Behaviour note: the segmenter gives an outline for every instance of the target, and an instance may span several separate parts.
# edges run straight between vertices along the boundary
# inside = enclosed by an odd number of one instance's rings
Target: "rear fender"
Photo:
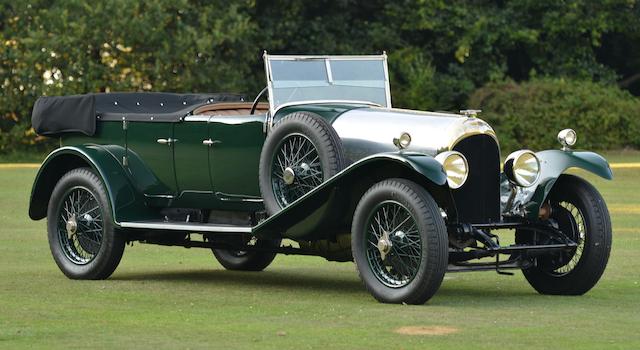
[[[70,146],[62,147],[54,151],[45,159],[36,176],[31,194],[29,209],[29,215],[31,219],[38,220],[47,216],[47,209],[52,192],[59,179],[70,170],[81,167],[90,167],[100,177],[107,193],[111,215],[116,225],[121,221],[133,221],[154,216],[146,206],[144,200],[134,188],[130,181],[126,171],[118,161],[120,152],[124,156],[124,148],[120,146],[81,145],[83,146]]]
[[[537,219],[539,210],[551,191],[559,176],[571,168],[579,168],[588,171],[605,179],[612,180],[613,174],[608,162],[601,156],[596,153],[583,151],[579,152],[573,151],[548,150],[535,153],[541,162],[541,172],[538,184],[532,189],[522,192],[527,198],[523,198],[522,203],[527,203],[525,206],[528,219]]]
[[[378,154],[359,160],[277,213],[273,215],[255,227],[253,231],[257,237],[270,238],[285,238],[308,240],[334,238],[337,234],[350,233],[353,212],[362,195],[375,183],[388,178],[403,178],[416,182],[428,190],[441,207],[451,209],[447,211],[455,214],[452,196],[447,184],[447,178],[441,164],[432,157],[423,154],[395,152]]]

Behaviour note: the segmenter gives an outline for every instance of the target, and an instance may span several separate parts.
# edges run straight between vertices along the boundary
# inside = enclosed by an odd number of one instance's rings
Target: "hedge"
[[[535,150],[558,147],[556,137],[559,130],[572,127],[578,134],[577,148],[588,149],[605,149],[636,148],[640,147],[640,99],[615,86],[583,81],[547,78],[534,80],[520,84],[512,82],[493,83],[475,91],[469,98],[469,107],[483,110],[481,117],[492,125],[499,137],[503,151],[508,151],[524,148]]]
[[[465,107],[470,93],[490,82],[509,79],[525,81],[537,76],[552,76],[617,84],[640,96],[640,0],[563,1],[551,0],[470,1],[414,0],[322,0],[310,1],[288,0],[119,0],[101,1],[79,0],[0,0],[0,161],[13,151],[43,151],[56,143],[38,138],[30,127],[30,110],[38,96],[118,91],[219,92],[238,92],[253,96],[265,86],[262,51],[284,54],[373,54],[387,50],[394,106],[427,110],[457,110]]]

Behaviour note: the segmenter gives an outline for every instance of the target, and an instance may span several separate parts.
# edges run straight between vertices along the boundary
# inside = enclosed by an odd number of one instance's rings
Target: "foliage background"
[[[345,0],[328,1],[267,0],[149,0],[142,2],[130,0],[91,1],[85,0],[0,0],[0,155],[22,150],[44,150],[53,144],[36,136],[30,126],[30,111],[38,96],[112,91],[239,92],[254,96],[264,83],[261,53],[266,49],[273,53],[322,54],[367,54],[388,51],[395,106],[431,110],[455,110],[470,106],[482,108],[499,135],[504,149],[549,147],[559,127],[575,126],[581,136],[580,146],[599,148],[640,147],[640,102],[636,96],[640,94],[640,0],[567,0],[457,1],[431,0],[367,1]]]

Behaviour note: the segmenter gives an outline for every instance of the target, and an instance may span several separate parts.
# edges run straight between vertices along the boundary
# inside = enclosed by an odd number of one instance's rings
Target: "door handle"
[[[202,141],[202,144],[208,146],[212,146],[214,144],[218,144],[222,142],[218,140],[206,139]]]
[[[172,144],[178,141],[179,140],[170,138],[166,139],[160,138],[161,139],[157,139],[157,143],[165,145],[167,145],[171,146],[171,144]]]

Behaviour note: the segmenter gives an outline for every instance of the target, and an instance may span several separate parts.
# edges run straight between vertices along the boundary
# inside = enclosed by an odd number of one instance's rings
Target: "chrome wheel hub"
[[[382,235],[378,241],[377,246],[381,256],[381,258],[384,262],[386,256],[390,251],[393,245],[389,237],[389,233],[385,231],[384,231]]]
[[[91,224],[92,223],[94,219],[93,218],[90,214],[86,214],[84,215],[83,215],[82,219],[89,224]]]
[[[71,235],[75,235],[77,231],[78,226],[76,217],[74,216],[76,215],[72,215],[68,220],[66,223],[66,228],[67,232]]]
[[[295,174],[294,170],[290,167],[288,167],[284,170],[283,175],[283,181],[284,181],[286,185],[292,185],[295,179]]]

